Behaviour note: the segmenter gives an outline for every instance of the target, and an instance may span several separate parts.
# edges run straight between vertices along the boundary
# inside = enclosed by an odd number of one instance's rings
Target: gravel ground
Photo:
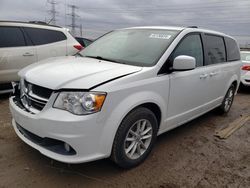
[[[8,106],[8,96],[0,96],[0,187],[88,187],[161,187],[226,187],[250,187],[250,122],[248,122],[241,128],[226,140],[221,140],[213,136],[215,131],[227,126],[231,122],[242,114],[250,114],[250,90],[245,89],[237,95],[231,110],[227,116],[219,116],[214,112],[210,112],[195,120],[160,136],[153,151],[149,157],[142,165],[130,170],[123,170],[116,167],[112,162],[107,159],[84,164],[72,165],[63,164],[52,160],[44,156],[21,141],[16,135],[11,125],[11,116]]]

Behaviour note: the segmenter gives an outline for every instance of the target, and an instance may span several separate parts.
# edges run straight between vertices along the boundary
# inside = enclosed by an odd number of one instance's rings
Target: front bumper
[[[103,121],[98,121],[98,113],[90,115],[84,116],[77,116],[65,111],[52,108],[48,108],[44,110],[37,114],[32,114],[24,110],[16,104],[15,97],[10,97],[10,109],[13,117],[12,124],[17,135],[26,143],[40,152],[46,156],[55,160],[67,163],[81,163],[95,160],[108,157],[109,155],[106,151],[102,146],[102,141],[101,141],[103,129]],[[57,140],[62,143],[66,143],[70,145],[75,152],[69,154],[62,152],[56,152],[59,150],[52,150],[45,145],[39,144],[25,134],[21,130],[20,132],[20,127],[24,130],[31,134],[43,139]]]

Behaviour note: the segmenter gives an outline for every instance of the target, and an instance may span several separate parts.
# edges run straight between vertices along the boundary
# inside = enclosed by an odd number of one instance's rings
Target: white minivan
[[[26,66],[38,61],[51,57],[61,56],[74,55],[82,49],[82,47],[69,32],[66,28],[56,26],[48,25],[42,22],[30,22],[32,23],[9,21],[0,21],[0,93],[6,92],[7,89],[11,89],[11,81],[17,81],[18,77],[17,72]]]
[[[239,49],[235,40],[229,36],[218,32],[196,28],[164,27],[138,27],[112,31],[95,41],[81,52],[81,57],[64,57],[47,60],[29,66],[19,72],[20,80],[20,87],[16,89],[15,95],[10,98],[10,107],[13,118],[12,123],[16,134],[26,143],[52,159],[67,163],[81,163],[109,157],[120,167],[129,168],[136,166],[146,159],[152,149],[158,135],[183,124],[215,108],[222,113],[227,113],[231,106],[240,82],[240,71],[241,65]]]

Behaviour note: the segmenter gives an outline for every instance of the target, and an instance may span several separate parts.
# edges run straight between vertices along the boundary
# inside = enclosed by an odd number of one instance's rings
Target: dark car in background
[[[89,45],[94,41],[92,40],[80,37],[75,37],[75,38],[83,47],[87,47]]]

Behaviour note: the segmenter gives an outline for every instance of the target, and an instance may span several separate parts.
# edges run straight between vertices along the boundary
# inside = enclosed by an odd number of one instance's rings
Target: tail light
[[[84,48],[79,44],[76,45],[73,46],[73,47],[80,51]]]
[[[243,65],[242,70],[249,71],[250,71],[250,66],[244,66]]]

